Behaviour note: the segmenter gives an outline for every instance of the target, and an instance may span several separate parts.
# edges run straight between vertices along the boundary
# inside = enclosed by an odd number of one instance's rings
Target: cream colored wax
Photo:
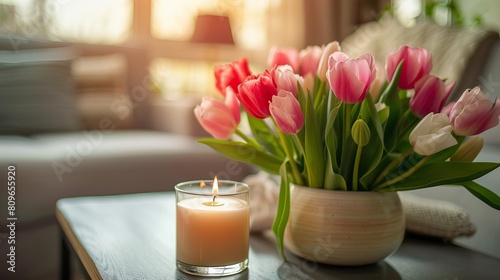
[[[185,199],[177,203],[177,260],[187,264],[201,266],[221,266],[234,264],[242,262],[248,258],[249,242],[249,221],[250,209],[248,203],[241,199],[226,197],[217,197],[215,201],[223,205],[217,206],[205,205],[203,204],[212,201],[212,197],[198,197]]]

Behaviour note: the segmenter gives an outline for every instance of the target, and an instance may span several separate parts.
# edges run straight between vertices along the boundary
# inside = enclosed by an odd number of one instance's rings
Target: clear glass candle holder
[[[201,276],[224,276],[238,273],[246,269],[248,265],[249,239],[250,225],[249,186],[244,183],[226,180],[217,181],[218,190],[214,191],[214,180],[181,182],[175,186],[176,196],[176,264],[179,270],[189,274]]]

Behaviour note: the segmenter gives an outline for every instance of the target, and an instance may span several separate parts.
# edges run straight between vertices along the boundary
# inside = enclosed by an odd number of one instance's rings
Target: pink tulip
[[[446,105],[445,105],[441,111],[441,112],[446,114],[449,117],[451,113],[452,108],[453,108],[456,103],[457,102],[451,102]]]
[[[339,100],[343,101],[350,104],[362,102],[365,98],[368,90],[371,84],[374,80],[376,76],[376,69],[373,56],[370,54],[365,54],[355,59],[351,59],[345,54],[341,52],[335,52],[329,57],[328,68],[326,75],[332,90]]]
[[[304,124],[304,117],[302,112],[298,101],[292,93],[284,90],[280,90],[277,95],[272,97],[272,101],[269,106],[271,114],[280,130],[286,134],[295,134],[301,130]]]
[[[246,79],[251,73],[248,66],[248,62],[246,58],[242,58],[241,60],[235,61],[231,64],[219,65],[215,67],[214,72],[216,83],[216,88],[224,97],[226,93],[226,89],[229,85],[236,93],[238,85]]]
[[[298,51],[293,48],[284,48],[272,47],[269,53],[268,60],[268,66],[270,69],[276,66],[285,65],[290,65],[295,73],[298,73],[299,57]]]
[[[316,74],[321,56],[323,52],[323,48],[318,46],[308,46],[308,47],[300,51],[299,56],[300,74],[303,76],[310,74],[314,76]]]
[[[494,103],[487,99],[486,97],[479,87],[474,87],[476,88],[466,90],[452,108],[450,114],[450,120],[454,128],[454,132],[458,135],[466,136],[479,134],[490,128],[494,127],[499,123],[500,109],[500,101],[496,100]]]
[[[430,113],[440,113],[455,84],[454,82],[446,86],[445,86],[444,82],[437,77],[429,75],[424,75],[420,80],[415,83],[415,91],[413,96],[410,100],[410,107],[412,111],[417,117],[422,118]]]
[[[194,110],[195,117],[204,129],[215,138],[225,140],[229,139],[240,123],[240,109],[238,100],[236,97],[234,92],[231,87],[227,87],[226,92],[226,98],[224,102],[208,97],[204,98],[201,104],[196,106]]]
[[[275,80],[277,87],[278,91],[281,89],[291,92],[297,97],[298,92],[298,88],[297,84],[302,86],[304,82],[303,78],[297,74],[294,74],[292,67],[288,65],[284,65],[273,68],[271,73]]]
[[[263,119],[270,116],[269,105],[272,99],[277,93],[277,88],[274,80],[271,74],[267,70],[265,72],[257,76],[253,75],[248,78],[241,84],[238,87],[237,97],[246,111],[252,116],[256,118]]]
[[[398,85],[400,89],[413,89],[416,82],[422,77],[430,73],[432,69],[432,55],[422,48],[411,48],[407,46],[401,46],[399,49],[387,56],[386,67],[387,76],[389,80],[392,80],[394,74],[399,63],[403,61],[400,78]]]

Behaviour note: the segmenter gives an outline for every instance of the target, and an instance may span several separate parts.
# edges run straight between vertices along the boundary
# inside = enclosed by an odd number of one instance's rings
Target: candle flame
[[[216,196],[220,193],[219,192],[217,178],[215,175],[212,191],[212,193],[215,197]]]
[[[202,203],[203,205],[210,206],[222,206],[225,204],[217,201],[216,202],[216,197],[217,197],[219,193],[217,177],[215,176],[213,183],[212,191],[212,195],[213,197],[212,201],[206,201]],[[200,185],[201,187],[201,182]]]
[[[202,188],[206,186],[206,183],[204,181],[200,181],[200,188]]]

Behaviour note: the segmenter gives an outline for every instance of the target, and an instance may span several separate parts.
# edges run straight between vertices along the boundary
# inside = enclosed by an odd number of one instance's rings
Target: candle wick
[[[213,196],[213,201],[215,204],[215,200],[216,196]]]

